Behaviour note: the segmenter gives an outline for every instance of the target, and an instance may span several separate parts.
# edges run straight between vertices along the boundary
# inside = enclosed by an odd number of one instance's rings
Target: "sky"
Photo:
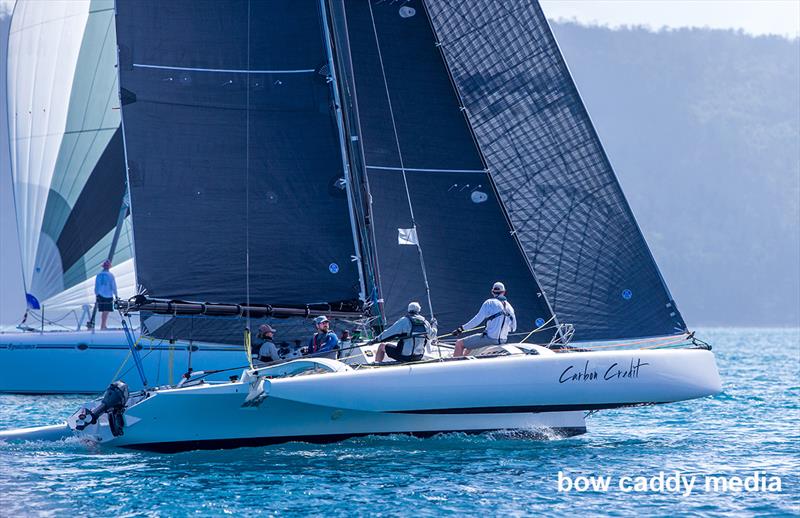
[[[705,27],[740,30],[753,35],[779,35],[793,38],[800,37],[800,0],[541,0],[541,5],[550,21],[576,21],[583,24],[608,26],[614,28],[629,25],[642,25],[657,30],[662,28]],[[17,240],[7,152],[7,147],[0,144],[0,325],[16,323],[24,308],[19,251],[11,245]],[[5,120],[5,45],[0,45],[0,119]],[[4,41],[14,0],[0,0],[0,37]],[[0,138],[7,132],[3,125],[0,129]]]

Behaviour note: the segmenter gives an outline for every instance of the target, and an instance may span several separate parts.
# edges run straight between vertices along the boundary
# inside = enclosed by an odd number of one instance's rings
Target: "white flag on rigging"
[[[398,231],[398,244],[403,245],[418,245],[418,241],[416,227],[407,229],[399,228]]]

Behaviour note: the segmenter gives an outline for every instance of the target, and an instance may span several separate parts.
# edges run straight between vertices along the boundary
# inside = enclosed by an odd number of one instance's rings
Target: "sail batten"
[[[218,72],[225,73],[248,74],[293,74],[316,73],[316,69],[272,70],[255,70],[241,69],[207,68],[185,67],[162,65],[134,63],[131,65],[135,68],[145,68],[167,70],[202,72]]]

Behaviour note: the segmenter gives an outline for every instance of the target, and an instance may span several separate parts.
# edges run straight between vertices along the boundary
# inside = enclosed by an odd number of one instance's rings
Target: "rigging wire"
[[[408,205],[412,226],[416,235],[415,243],[417,247],[422,274],[425,287],[427,300],[430,311],[431,319],[435,321],[435,317],[431,299],[430,288],[421,245],[419,241],[413,207],[408,184],[396,123],[384,65],[371,1],[368,3],[373,31],[375,39],[378,56],[392,124],[394,137],[397,149]]]
[[[245,245],[246,281],[246,301],[249,308],[250,304],[250,266],[249,243],[249,191],[250,141],[250,73],[246,74],[246,109],[245,113],[246,121],[246,147],[245,182],[246,186],[245,209]],[[250,46],[251,28],[251,1],[248,0],[247,23],[247,70],[250,71],[251,65],[251,50]],[[246,323],[245,332],[247,336],[245,343],[245,347],[249,360],[250,356],[250,312],[248,311],[246,317]]]

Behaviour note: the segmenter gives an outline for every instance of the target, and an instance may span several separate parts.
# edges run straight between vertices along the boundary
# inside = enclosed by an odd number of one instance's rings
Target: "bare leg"
[[[465,351],[463,339],[458,339],[456,342],[454,351],[453,356],[455,357],[459,357],[464,355],[464,349]]]
[[[376,352],[375,361],[377,363],[379,363],[383,361],[385,356],[385,348],[386,344],[385,343],[381,343],[378,348]]]
[[[101,312],[101,330],[106,330],[107,328],[107,322],[109,314],[109,312],[105,311]]]

